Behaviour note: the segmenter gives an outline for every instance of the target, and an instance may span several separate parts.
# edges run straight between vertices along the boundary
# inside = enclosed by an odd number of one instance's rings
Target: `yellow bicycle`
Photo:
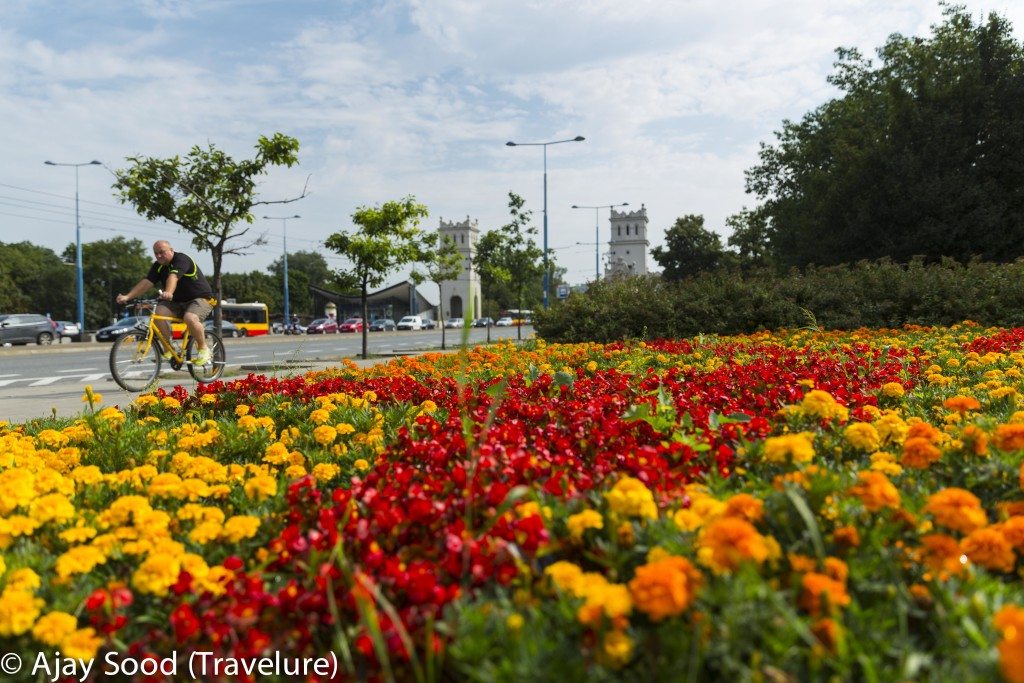
[[[170,322],[184,322],[179,318],[154,314],[149,316],[148,323],[141,323],[114,341],[110,354],[109,365],[114,381],[127,391],[136,392],[150,388],[158,379],[165,351],[170,357],[166,360],[175,371],[185,366],[196,381],[206,383],[214,381],[222,375],[225,364],[226,354],[223,342],[218,335],[210,331],[205,332],[206,346],[211,350],[211,361],[203,365],[195,365],[191,359],[199,353],[187,327],[182,336],[180,347],[176,347],[163,333],[156,322],[162,320]],[[150,305],[154,311],[158,300],[140,300],[137,304]]]

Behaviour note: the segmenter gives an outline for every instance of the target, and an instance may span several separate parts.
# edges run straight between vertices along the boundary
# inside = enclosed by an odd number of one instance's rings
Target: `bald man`
[[[115,298],[120,305],[159,285],[161,290],[160,301],[155,311],[157,315],[178,317],[183,320],[196,344],[198,351],[197,357],[191,359],[194,365],[202,366],[211,362],[211,353],[206,344],[203,322],[209,315],[215,302],[212,289],[193,258],[183,253],[175,252],[169,242],[160,239],[153,246],[155,260],[146,276],[142,279],[126,294],[120,294]],[[156,321],[167,339],[171,339],[170,324],[166,321]],[[164,350],[164,357],[169,359],[170,353]]]

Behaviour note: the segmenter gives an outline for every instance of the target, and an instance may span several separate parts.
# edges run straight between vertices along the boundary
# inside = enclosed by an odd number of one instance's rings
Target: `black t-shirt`
[[[172,273],[178,275],[178,282],[173,295],[172,300],[176,302],[185,302],[200,298],[212,298],[213,292],[207,280],[192,258],[181,252],[176,252],[169,264],[163,265],[155,261],[147,274],[146,279],[160,286],[161,289],[165,288],[167,276]]]

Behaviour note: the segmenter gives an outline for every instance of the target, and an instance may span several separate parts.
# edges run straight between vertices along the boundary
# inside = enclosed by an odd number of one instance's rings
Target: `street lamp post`
[[[263,219],[282,220],[283,242],[283,294],[284,298],[283,307],[283,329],[287,331],[290,320],[289,297],[288,266],[288,257],[286,237],[286,226],[287,220],[301,218],[300,214],[291,216],[281,217],[264,216]]]
[[[599,247],[600,243],[599,234],[599,210],[603,208],[608,208],[610,209],[618,207],[629,206],[628,202],[625,202],[617,204],[594,206],[572,205],[573,209],[595,209],[595,280],[600,279],[599,256]]]
[[[85,340],[84,287],[84,281],[80,232],[79,207],[79,167],[89,165],[101,165],[100,161],[96,160],[80,163],[58,163],[47,160],[44,164],[54,166],[69,166],[75,168],[75,212],[76,234],[76,281],[77,303],[77,313],[80,332]]]
[[[527,143],[518,143],[510,141],[505,144],[510,147],[519,146],[543,146],[543,157],[544,161],[543,192],[544,207],[543,212],[543,247],[544,269],[543,292],[543,307],[548,309],[549,301],[549,294],[550,276],[548,262],[548,221],[547,198],[547,146],[557,144],[569,142],[580,142],[585,140],[584,136],[576,136],[575,138],[545,142]]]

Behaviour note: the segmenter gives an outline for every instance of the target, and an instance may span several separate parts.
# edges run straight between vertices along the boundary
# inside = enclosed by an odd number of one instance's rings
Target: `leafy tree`
[[[272,138],[261,136],[257,142],[255,159],[237,161],[210,144],[204,149],[195,145],[184,159],[177,156],[166,159],[139,156],[126,158],[132,165],[126,169],[116,171],[114,187],[120,194],[121,203],[131,203],[139,214],[149,219],[161,218],[177,225],[191,235],[194,248],[211,252],[213,264],[211,283],[218,301],[222,298],[221,276],[223,257],[228,254],[245,254],[247,249],[265,242],[262,236],[245,238],[250,228],[238,225],[253,223],[253,206],[289,203],[305,197],[305,191],[297,198],[274,201],[257,200],[256,177],[266,174],[268,166],[291,166],[298,162],[298,140],[276,132]],[[220,325],[220,307],[215,310],[216,326]]]
[[[542,259],[544,253],[534,240],[538,230],[530,222],[531,212],[524,209],[525,200],[513,192],[509,192],[510,222],[499,229],[487,232],[480,238],[474,258],[474,265],[480,275],[482,289],[488,290],[501,306],[523,309],[536,307],[531,303],[541,300],[527,296],[532,291],[541,292],[544,269]],[[504,298],[494,297],[500,287],[505,287]],[[517,335],[521,339],[521,326]]]
[[[352,215],[352,221],[357,227],[355,234],[338,232],[329,236],[324,243],[327,248],[349,259],[353,266],[347,269],[340,269],[339,278],[354,278],[359,284],[362,319],[368,321],[368,295],[370,287],[379,287],[390,273],[404,265],[417,261],[423,252],[423,234],[419,227],[420,220],[428,215],[427,207],[417,203],[411,195],[399,201],[389,201],[378,207],[359,207]],[[364,324],[362,334],[362,358],[368,358],[368,326]]]
[[[727,242],[734,251],[739,265],[744,268],[757,267],[770,265],[772,261],[768,226],[764,213],[759,210],[749,210],[744,207],[739,213],[729,216],[726,220],[726,226],[732,230]]]
[[[299,251],[288,254],[289,274],[289,286],[290,308],[299,311],[311,312],[313,305],[312,298],[309,292],[309,285],[324,287],[331,285],[333,277],[331,269],[323,255],[316,252]],[[279,288],[283,290],[283,256],[270,263],[268,270],[277,279]]]
[[[72,264],[62,261],[60,257],[50,249],[26,241],[18,243],[0,243],[0,310],[7,312],[26,312],[49,313],[53,319],[71,319],[76,305],[75,270]]]
[[[82,244],[82,256],[85,275],[85,315],[87,328],[94,329],[110,324],[111,318],[119,316],[114,297],[118,292],[126,291],[147,273],[152,261],[147,245],[137,238],[127,238],[119,236],[108,240],[99,240]],[[73,262],[75,257],[75,244],[68,244],[61,257],[68,262]]]
[[[926,38],[892,35],[877,52],[877,65],[851,49],[840,49],[831,82],[844,93],[794,122],[785,121],[774,145],[761,144],[760,164],[747,171],[747,189],[762,201],[772,249],[783,265],[830,264],[889,256],[904,263],[917,254],[932,260],[945,256],[1009,262],[1024,253],[1024,164],[1019,163],[1024,137],[1024,47],[1014,39],[1009,22],[994,13],[975,24],[963,6],[945,6],[944,19]]]
[[[725,253],[718,235],[704,228],[704,216],[691,214],[678,218],[666,232],[665,247],[659,246],[651,250],[652,257],[663,268],[663,277],[670,281],[676,281],[703,271],[713,270],[723,264]]]
[[[424,266],[425,279],[438,285],[439,301],[443,304],[441,294],[442,283],[448,281],[457,279],[462,272],[462,262],[463,258],[455,242],[450,236],[439,233],[432,233],[424,237],[424,244],[425,249],[418,259]],[[446,328],[442,320],[442,349],[446,349]]]
[[[222,274],[222,286],[225,299],[233,298],[238,302],[259,302],[266,303],[270,311],[282,310],[283,291],[281,284],[271,275],[262,271],[251,271],[243,274],[227,273]]]

